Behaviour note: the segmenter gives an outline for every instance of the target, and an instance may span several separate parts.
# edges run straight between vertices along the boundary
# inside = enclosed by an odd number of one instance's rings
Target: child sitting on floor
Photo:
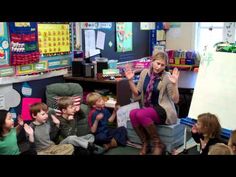
[[[95,135],[95,143],[99,145],[103,145],[106,151],[107,150],[119,146],[117,145],[125,146],[127,141],[127,131],[125,127],[120,127],[113,129],[108,127],[108,122],[114,122],[116,116],[116,112],[118,108],[118,106],[115,107],[112,114],[110,114],[109,110],[105,108],[105,103],[102,97],[99,93],[94,92],[87,94],[86,100],[88,105],[92,108],[90,112],[89,113],[88,121],[90,128],[91,132]]]
[[[77,147],[81,147],[85,149],[88,149],[92,154],[94,150],[96,150],[96,147],[93,142],[94,142],[94,135],[92,134],[88,134],[84,136],[78,136],[79,132],[78,126],[77,123],[80,115],[80,104],[75,106],[74,103],[73,98],[69,97],[61,97],[58,101],[58,107],[61,112],[61,116],[57,116],[60,122],[60,126],[59,137],[63,139],[61,143],[71,144]]]
[[[34,130],[34,135],[36,150],[38,155],[72,155],[74,151],[74,149],[73,145],[69,144],[62,144],[56,145],[52,140],[57,134],[59,130],[58,128],[60,123],[60,122],[54,115],[50,115],[52,120],[48,119],[48,107],[46,104],[42,103],[36,103],[30,106],[30,113],[33,119],[34,119],[32,123],[30,125]]]
[[[13,121],[11,113],[5,110],[0,110],[0,155],[19,155],[20,153],[20,151],[17,142],[17,135],[20,131],[23,126],[24,128],[24,129],[29,138],[29,140],[31,144],[32,145],[34,141],[33,130],[33,129],[23,122],[22,118],[19,115],[18,120],[18,124],[15,128],[14,125],[14,121]],[[25,154],[32,154],[33,156],[33,149],[31,149],[26,153],[25,151]]]

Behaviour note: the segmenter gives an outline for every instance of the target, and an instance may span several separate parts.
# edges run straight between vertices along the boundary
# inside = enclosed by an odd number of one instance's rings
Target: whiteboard
[[[206,58],[202,58],[200,65],[195,87],[194,90],[189,112],[188,117],[196,119],[199,114],[209,112],[218,116],[220,123],[222,127],[231,130],[236,129],[236,53],[215,52],[213,53],[209,53]]]

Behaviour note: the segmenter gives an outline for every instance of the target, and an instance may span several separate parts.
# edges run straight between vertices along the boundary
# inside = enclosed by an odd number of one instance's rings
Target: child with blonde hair
[[[116,112],[119,106],[117,105],[114,109],[112,115],[106,107],[105,109],[105,103],[102,97],[99,93],[93,92],[88,94],[86,98],[87,104],[91,107],[91,111],[89,112],[88,121],[90,128],[91,132],[95,135],[95,143],[99,145],[103,145],[106,151],[107,150],[108,150],[115,147],[119,145],[125,146],[126,145],[127,137],[127,131],[125,127],[120,127],[113,129],[108,127],[108,122],[114,122],[114,121],[116,117]]]
[[[228,146],[232,149],[234,155],[236,155],[236,130],[233,130],[230,137],[228,142]]]
[[[230,147],[223,143],[217,143],[214,145],[210,146],[208,155],[233,155],[232,149]]]
[[[221,125],[220,124],[218,119],[216,115],[209,113],[202,113],[204,114],[200,114],[198,117],[197,123],[192,127],[192,136],[196,143],[200,143],[200,147],[201,151],[200,150],[201,155],[207,155],[209,151],[209,148],[210,146],[220,142]]]

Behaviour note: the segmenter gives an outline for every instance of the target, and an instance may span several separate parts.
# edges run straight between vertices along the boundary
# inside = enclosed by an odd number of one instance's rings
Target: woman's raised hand
[[[134,73],[131,68],[130,64],[126,64],[125,67],[125,75],[128,80],[129,80],[133,79],[134,75]]]
[[[176,68],[174,68],[172,73],[169,77],[170,81],[174,84],[178,83],[179,73],[180,73],[178,69]]]

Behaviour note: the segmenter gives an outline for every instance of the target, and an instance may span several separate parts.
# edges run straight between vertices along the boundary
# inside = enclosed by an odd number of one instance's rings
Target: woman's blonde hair
[[[203,113],[198,116],[198,121],[202,123],[203,126],[208,137],[209,138],[220,138],[221,129],[221,125],[220,124],[217,116],[213,114],[209,113]]]
[[[154,51],[152,57],[152,61],[159,60],[164,60],[166,64],[166,66],[167,66],[169,62],[169,58],[167,53],[163,51]]]
[[[95,92],[92,92],[88,94],[86,98],[86,100],[87,104],[91,107],[96,103],[96,101],[102,97],[99,93]]]

